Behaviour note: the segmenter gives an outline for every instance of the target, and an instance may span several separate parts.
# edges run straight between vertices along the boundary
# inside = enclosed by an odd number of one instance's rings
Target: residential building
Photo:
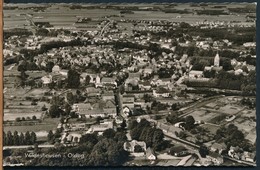
[[[136,146],[140,146],[143,150],[145,152],[147,148],[146,147],[146,143],[142,141],[133,140],[129,142],[125,142],[124,145],[124,150],[128,151],[129,152],[135,152],[135,148]]]
[[[156,160],[157,158],[155,153],[153,149],[149,147],[148,147],[146,151],[146,158],[149,160]]]
[[[213,164],[218,166],[222,164],[223,164],[224,161],[222,156],[217,153],[212,152],[214,153],[210,152],[209,155],[206,156],[206,158],[210,160]]]
[[[225,150],[227,149],[227,148],[226,144],[222,143],[213,143],[211,147],[210,146],[210,150],[213,152],[216,152],[220,154]]]

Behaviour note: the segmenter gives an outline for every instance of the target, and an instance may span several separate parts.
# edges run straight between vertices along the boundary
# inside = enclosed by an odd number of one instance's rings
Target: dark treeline
[[[35,133],[33,132],[29,132],[28,130],[25,134],[23,133],[18,134],[17,130],[16,132],[15,130],[14,133],[11,133],[9,130],[7,133],[3,132],[3,136],[4,146],[10,146],[15,145],[13,146],[26,145],[32,145],[36,143],[37,137]]]
[[[124,142],[128,141],[127,140],[125,133],[121,131],[115,131],[112,129],[108,129],[104,131],[103,136],[98,136],[97,133],[91,134],[86,134],[81,137],[78,145],[74,146],[64,146],[60,144],[56,143],[54,148],[45,148],[39,149],[35,152],[39,154],[55,154],[59,153],[65,156],[54,158],[46,158],[48,157],[42,158],[38,157],[32,160],[27,162],[28,166],[32,165],[45,166],[118,166],[123,164],[128,158],[129,153],[123,149]],[[69,154],[76,155],[82,155],[82,157],[75,157],[69,158],[67,155]],[[52,139],[55,134],[49,135],[48,134],[48,138]]]
[[[27,30],[28,29],[18,28],[14,28],[16,29],[8,30],[4,30],[4,34],[2,35],[4,35],[4,39],[8,39],[9,37],[17,35],[15,36],[29,36],[34,34],[32,32]]]
[[[221,71],[216,75],[215,79],[205,82],[197,81],[186,81],[185,84],[191,87],[206,87],[223,89],[232,90],[237,90],[241,91],[243,95],[255,95],[256,93],[256,71],[250,71],[248,74],[248,76],[245,76],[241,74],[239,75],[235,75],[234,73],[224,72],[226,71]]]

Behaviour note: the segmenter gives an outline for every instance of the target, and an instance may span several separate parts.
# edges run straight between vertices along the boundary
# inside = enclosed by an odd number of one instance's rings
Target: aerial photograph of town
[[[152,166],[256,166],[256,3],[239,3],[66,3],[3,3],[4,36],[3,53],[4,112],[3,123],[3,166]]]

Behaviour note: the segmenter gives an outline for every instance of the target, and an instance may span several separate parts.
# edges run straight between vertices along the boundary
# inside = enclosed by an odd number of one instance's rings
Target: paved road
[[[111,22],[111,20],[109,20],[109,21],[102,29],[99,35],[99,36],[103,36],[102,35],[104,31],[108,26]]]

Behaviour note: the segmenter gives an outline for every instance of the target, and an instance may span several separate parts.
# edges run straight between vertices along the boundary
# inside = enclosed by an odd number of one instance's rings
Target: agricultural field
[[[207,122],[211,120],[213,118],[218,116],[220,114],[218,113],[209,111],[202,109],[197,109],[193,111],[189,114],[189,115],[193,116],[196,121],[202,121]]]
[[[184,18],[186,23],[192,23],[199,22],[204,20],[215,21],[231,21],[240,22],[244,24],[253,24],[246,22],[246,14],[236,15],[231,14],[229,15],[194,15],[194,11],[203,9],[208,10],[215,10],[214,5],[210,5],[205,7],[198,7],[194,6],[192,7],[188,4],[179,4],[173,7],[169,7],[162,5],[154,5],[152,4],[149,6],[163,9],[172,9],[176,10],[189,11],[188,13],[178,14],[180,13],[167,13],[163,11],[159,10],[151,11],[145,11],[137,10],[130,14],[126,13],[127,14],[120,15],[120,10],[112,9],[71,9],[65,5],[60,5],[54,4],[43,11],[35,11],[31,9],[18,9],[12,10],[4,9],[4,19],[5,21],[4,28],[28,28],[29,26],[28,16],[25,16],[24,13],[29,13],[32,17],[33,22],[48,22],[55,27],[63,28],[68,27],[76,29],[75,23],[79,17],[85,17],[90,18],[95,20],[109,16],[117,15],[120,17],[112,17],[110,18],[116,21],[125,20],[166,20],[176,22],[181,22]],[[232,8],[241,7],[244,5],[239,4],[235,4],[228,7]],[[84,27],[84,30],[93,30],[93,28]],[[84,7],[91,6],[90,3],[86,5],[81,5]],[[223,9],[225,11],[228,9],[224,6]],[[143,6],[138,4],[138,8]],[[147,7],[147,4],[143,4],[143,5]],[[127,7],[127,4],[122,5]],[[121,6],[119,5],[113,5],[116,6]],[[85,24],[86,26],[89,24]]]

